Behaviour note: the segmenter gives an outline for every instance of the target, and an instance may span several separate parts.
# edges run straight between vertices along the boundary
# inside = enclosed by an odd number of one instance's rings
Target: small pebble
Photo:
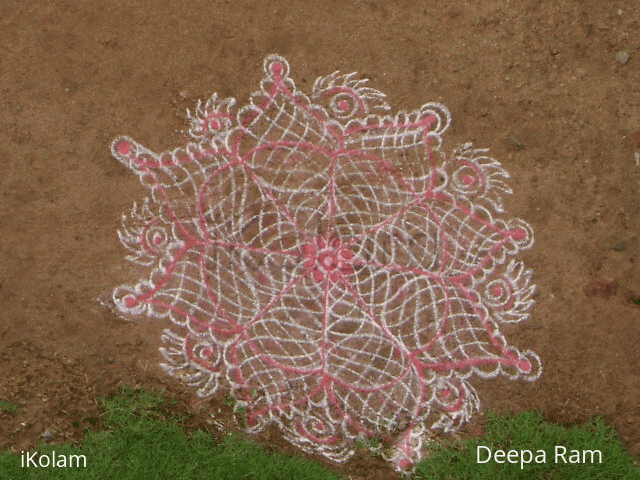
[[[512,147],[516,150],[521,150],[525,149],[525,146],[512,134],[511,134],[507,136],[507,140],[510,142]]]
[[[626,248],[626,244],[625,242],[621,242],[614,246],[614,250],[619,251],[624,251]]]
[[[630,56],[629,52],[625,51],[618,51],[616,54],[616,61],[620,63],[621,64],[626,64],[629,60]]]

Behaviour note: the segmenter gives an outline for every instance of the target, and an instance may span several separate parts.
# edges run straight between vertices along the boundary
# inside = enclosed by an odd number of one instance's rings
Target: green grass
[[[171,417],[172,406],[161,394],[140,390],[123,389],[119,394],[102,400],[104,429],[98,432],[89,431],[80,446],[41,444],[34,450],[46,455],[56,452],[56,456],[84,455],[87,460],[87,468],[22,468],[20,455],[7,452],[0,453],[0,479],[112,479],[116,480],[173,479],[244,479],[312,479],[325,480],[342,478],[310,461],[277,453],[269,453],[261,446],[235,435],[226,435],[220,443],[210,434],[199,430],[186,432],[179,425],[182,419]],[[486,436],[435,448],[430,458],[416,466],[415,479],[591,479],[640,479],[640,471],[626,454],[614,431],[597,418],[582,426],[566,428],[545,422],[538,413],[525,412],[513,417],[498,417],[489,413]],[[520,464],[476,463],[476,449],[477,445],[506,450],[546,450],[546,464],[531,463],[520,469]],[[554,445],[564,445],[568,450],[602,450],[603,464],[554,464]],[[376,439],[359,443],[361,449]]]
[[[105,431],[88,432],[80,446],[42,444],[33,450],[49,456],[54,450],[58,459],[62,455],[85,455],[87,459],[87,468],[22,468],[20,455],[5,452],[0,454],[0,479],[77,479],[124,480],[169,479],[173,480],[216,479],[244,480],[291,479],[310,479],[327,480],[340,478],[311,461],[297,457],[290,457],[277,453],[268,453],[259,445],[229,434],[219,444],[211,434],[202,431],[186,432],[177,425],[178,419],[164,419],[167,403],[160,394],[144,391],[134,392],[126,388],[118,396],[103,400]]]
[[[13,404],[10,403],[4,400],[0,399],[0,413],[4,412],[12,414],[15,414],[17,410],[17,405]]]
[[[444,480],[448,479],[499,480],[537,479],[608,480],[640,479],[640,470],[627,454],[614,429],[606,426],[600,418],[595,418],[585,425],[566,428],[545,422],[541,414],[534,412],[524,412],[514,416],[499,417],[489,412],[486,428],[488,433],[481,438],[472,438],[457,445],[449,444],[436,447],[430,458],[417,466],[416,471],[418,478]],[[530,463],[521,465],[520,453],[515,464],[503,459],[504,463],[496,463],[493,459],[486,463],[477,463],[477,446],[487,446],[495,454],[496,450],[531,450],[533,458]],[[598,463],[598,455],[594,455],[594,463],[591,463],[591,453],[582,458],[582,450],[601,450],[603,463]],[[556,464],[555,446],[566,447],[565,464],[560,457]],[[573,450],[580,452],[580,463],[571,463],[578,458],[571,456]],[[488,455],[485,450],[481,449],[480,460],[486,460]],[[544,462],[538,450],[545,451]],[[534,461],[538,454],[540,463]]]

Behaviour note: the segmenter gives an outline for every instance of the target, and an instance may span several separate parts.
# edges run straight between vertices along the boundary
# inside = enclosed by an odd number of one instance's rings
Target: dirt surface
[[[615,428],[631,455],[640,459],[640,275],[638,266],[640,211],[640,13],[634,1],[589,2],[573,1],[400,2],[350,1],[251,2],[159,1],[40,2],[6,0],[0,7],[0,80],[2,117],[0,121],[0,398],[20,406],[16,414],[0,413],[0,449],[27,450],[45,434],[52,441],[79,440],[86,428],[100,428],[98,397],[116,391],[119,385],[165,388],[194,414],[193,423],[215,430],[205,419],[212,410],[227,429],[235,429],[223,397],[210,402],[197,401],[192,390],[167,377],[158,367],[159,325],[149,321],[126,322],[98,303],[116,286],[137,281],[144,274],[129,264],[116,234],[122,213],[148,194],[137,178],[110,156],[109,144],[116,135],[127,134],[158,152],[184,143],[185,109],[216,92],[244,103],[263,75],[262,61],[274,52],[288,58],[300,90],[309,91],[315,78],[338,69],[370,78],[372,86],[386,93],[393,111],[414,109],[430,100],[445,104],[455,120],[444,141],[447,152],[467,141],[489,149],[512,175],[507,214],[527,221],[535,231],[536,245],[519,256],[535,273],[537,292],[531,320],[502,331],[515,347],[534,350],[543,361],[543,374],[537,382],[475,381],[484,410],[462,434],[481,433],[484,415],[488,408],[499,413],[538,409],[551,421],[573,423],[601,414]],[[389,478],[395,475],[386,463],[362,455],[335,468],[358,478]],[[273,428],[260,436],[273,449],[295,453]]]

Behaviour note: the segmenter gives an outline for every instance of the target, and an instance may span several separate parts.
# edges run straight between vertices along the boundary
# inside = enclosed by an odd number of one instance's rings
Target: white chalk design
[[[442,136],[450,124],[450,114],[444,106],[431,102],[412,112],[389,115],[385,96],[354,75],[334,73],[316,81],[310,96],[299,91],[290,77],[286,59],[273,55],[264,60],[265,77],[247,105],[236,113],[235,100],[213,97],[189,115],[191,141],[184,147],[158,155],[125,136],[112,143],[113,156],[133,171],[152,194],[124,218],[120,238],[129,253],[127,258],[150,269],[149,278],[135,285],[115,288],[113,299],[121,313],[167,319],[163,369],[195,387],[202,398],[228,388],[247,432],[257,432],[274,421],[291,443],[339,462],[352,456],[354,439],[373,435],[383,440],[379,451],[400,470],[406,470],[424,455],[423,446],[435,429],[453,432],[479,409],[479,399],[469,380],[474,376],[534,380],[542,372],[537,354],[510,346],[500,331],[502,324],[526,321],[533,302],[532,272],[513,257],[533,244],[532,228],[520,219],[502,220],[503,196],[512,192],[505,182],[509,176],[499,163],[468,143],[448,157],[441,150]]]

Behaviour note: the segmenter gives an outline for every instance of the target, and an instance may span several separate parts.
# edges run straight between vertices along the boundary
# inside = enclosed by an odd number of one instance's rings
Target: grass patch
[[[181,418],[172,417],[172,403],[166,401],[161,394],[143,390],[137,391],[125,388],[116,395],[102,399],[104,431],[89,432],[79,446],[42,444],[32,451],[51,457],[54,450],[57,458],[85,455],[87,468],[26,468],[21,466],[21,456],[8,452],[0,452],[0,479],[110,479],[125,480],[168,479],[184,480],[203,479],[255,480],[288,479],[335,480],[343,478],[306,459],[268,452],[261,446],[236,435],[226,435],[221,442],[205,431],[187,432],[180,427]],[[627,455],[615,432],[598,418],[585,425],[567,428],[545,422],[539,413],[525,412],[515,416],[499,417],[489,413],[486,436],[454,444],[435,446],[431,457],[416,466],[414,479],[473,479],[640,479],[640,470]],[[546,463],[526,465],[490,462],[479,465],[476,460],[477,445],[487,446],[495,453],[496,449],[519,450],[546,450]],[[602,464],[555,464],[554,449],[556,445],[566,446],[568,459],[571,450],[602,450]],[[359,446],[368,448],[378,446],[375,438]]]
[[[484,437],[470,439],[456,445],[452,443],[436,446],[430,458],[417,465],[416,472],[418,478],[443,480],[450,479],[490,480],[545,479],[555,480],[640,479],[640,470],[627,454],[614,429],[605,425],[601,418],[594,418],[587,424],[567,428],[545,422],[541,414],[534,412],[524,412],[514,416],[499,417],[491,413],[488,414],[487,433]],[[531,450],[533,455],[532,463],[520,465],[520,455],[516,464],[510,463],[503,457],[504,463],[496,463],[493,459],[486,463],[477,463],[477,446],[488,446],[494,455],[496,450]],[[566,447],[566,465],[560,458],[555,462],[555,446]],[[594,455],[594,463],[591,463],[591,454],[581,455],[584,450],[601,450],[603,463],[598,463],[598,454]],[[538,449],[545,451],[546,463],[534,463]],[[569,463],[573,449],[580,452],[580,463]],[[482,450],[480,459],[485,460],[489,456]]]
[[[0,479],[112,479],[123,480],[170,479],[175,480],[214,479],[247,480],[298,479],[337,480],[339,477],[308,460],[265,451],[263,447],[234,435],[227,435],[220,443],[209,433],[202,431],[186,432],[177,425],[178,419],[165,417],[167,403],[160,394],[146,391],[134,392],[126,388],[117,396],[103,400],[105,431],[88,432],[80,446],[41,444],[33,451],[50,457],[53,450],[59,460],[61,456],[82,455],[86,457],[87,468],[25,468],[21,466],[21,455],[6,452],[0,453]]]
[[[0,399],[0,413],[7,412],[5,413],[15,414],[17,410],[18,406],[14,404],[12,404],[4,400]]]

